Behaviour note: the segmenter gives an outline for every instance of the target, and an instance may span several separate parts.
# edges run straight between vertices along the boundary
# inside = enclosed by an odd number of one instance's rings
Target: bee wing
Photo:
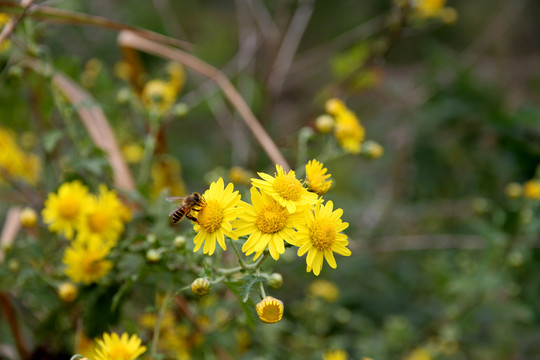
[[[176,202],[182,200],[186,198],[186,196],[170,196],[166,197],[166,200],[170,202]]]
[[[169,216],[170,217],[171,216],[177,211],[179,207],[178,207],[174,209],[169,213],[168,217]]]

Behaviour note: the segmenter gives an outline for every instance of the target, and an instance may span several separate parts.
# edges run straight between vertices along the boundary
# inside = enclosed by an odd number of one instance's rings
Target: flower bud
[[[191,285],[191,289],[193,293],[199,296],[203,296],[209,293],[211,289],[211,284],[207,278],[196,278]]]
[[[334,127],[335,121],[333,117],[329,115],[325,114],[320,116],[315,120],[315,126],[318,132],[323,133],[328,133],[332,131]]]
[[[277,322],[281,320],[284,312],[284,307],[283,302],[270,296],[267,296],[261,301],[256,305],[256,311],[260,319],[263,323],[272,324]]]
[[[162,256],[160,251],[155,249],[151,249],[147,251],[146,255],[146,259],[151,262],[157,262],[161,260]]]
[[[22,211],[20,215],[20,220],[22,225],[27,228],[31,228],[37,225],[38,216],[35,210],[29,207],[25,207]]]
[[[522,195],[523,191],[522,187],[519,183],[513,182],[507,185],[505,189],[506,196],[513,199],[518,198]]]
[[[179,248],[183,248],[184,247],[186,243],[186,239],[185,236],[179,235],[175,237],[174,242],[175,247]]]
[[[183,117],[188,113],[190,109],[188,105],[184,103],[179,103],[175,105],[174,105],[172,109],[172,114],[177,117]]]
[[[58,295],[62,301],[67,302],[72,302],[77,298],[78,294],[78,290],[76,286],[73,283],[69,282],[65,282],[61,284],[60,285],[58,289]]]
[[[269,276],[268,280],[268,284],[271,288],[275,289],[279,289],[282,286],[283,282],[283,278],[281,274],[279,273],[273,273]]]
[[[146,238],[146,241],[150,244],[154,244],[156,242],[157,238],[155,234],[148,234]]]
[[[362,146],[362,154],[371,159],[377,159],[381,157],[384,153],[384,149],[380,144],[376,142],[371,140],[366,140]]]

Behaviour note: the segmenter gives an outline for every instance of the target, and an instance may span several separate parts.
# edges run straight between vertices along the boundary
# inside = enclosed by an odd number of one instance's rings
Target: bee
[[[205,205],[204,199],[197,191],[192,194],[184,197],[177,197],[175,196],[167,197],[166,200],[172,202],[182,200],[182,203],[175,209],[169,213],[169,216],[172,217],[172,223],[174,224],[180,221],[184,216],[190,220],[197,222],[197,219],[191,215],[191,211],[199,211],[201,207]]]

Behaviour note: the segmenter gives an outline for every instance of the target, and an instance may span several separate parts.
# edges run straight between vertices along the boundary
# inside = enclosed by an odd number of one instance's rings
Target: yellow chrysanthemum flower
[[[162,156],[152,164],[151,168],[152,188],[151,193],[153,197],[157,197],[161,195],[162,191],[167,188],[169,189],[169,193],[175,196],[182,196],[186,194],[185,185],[181,175],[181,164],[177,159],[171,156]]]
[[[143,103],[150,109],[155,111],[159,114],[162,115],[169,111],[175,101],[177,96],[177,92],[174,86],[169,83],[162,80],[155,79],[155,80],[148,81],[144,87],[142,94]]]
[[[267,296],[261,301],[256,305],[256,311],[261,321],[268,324],[272,324],[277,322],[281,320],[284,312],[284,307],[283,302],[277,299],[270,296]]]
[[[134,334],[130,337],[127,333],[123,333],[120,338],[116,333],[109,334],[104,332],[102,340],[97,340],[98,347],[95,351],[96,357],[95,355],[96,360],[135,360],[146,351],[146,347],[141,345],[142,341],[138,336]]]
[[[294,240],[295,228],[304,221],[303,211],[300,209],[294,213],[290,213],[285,206],[280,205],[273,197],[265,193],[261,193],[253,186],[250,191],[252,205],[242,201],[239,206],[243,211],[239,216],[239,220],[235,222],[236,232],[239,236],[251,234],[242,247],[242,251],[249,255],[255,252],[254,261],[268,248],[272,257],[276,260],[285,252],[284,241],[295,244]]]
[[[313,271],[314,274],[318,276],[322,268],[323,260],[326,259],[327,263],[333,268],[337,267],[333,252],[337,253],[344,256],[351,256],[351,251],[346,247],[348,244],[347,235],[340,233],[348,227],[348,223],[342,222],[341,217],[343,213],[342,209],[333,210],[333,205],[332,201],[328,201],[326,205],[318,204],[314,211],[309,210],[305,212],[305,218],[306,224],[298,226],[296,237],[296,245],[299,246],[298,257],[308,253],[306,260],[307,266],[307,272]]]
[[[232,239],[237,240],[239,236],[232,230],[232,222],[237,219],[238,211],[236,206],[239,202],[241,197],[238,192],[234,190],[234,185],[230,182],[225,189],[223,178],[219,178],[216,182],[212,182],[209,188],[203,195],[205,204],[197,214],[197,223],[193,226],[197,234],[194,239],[196,245],[194,251],[198,251],[204,243],[203,253],[210,255],[214,253],[217,241],[222,249],[226,251],[225,239],[225,235]]]
[[[3,149],[0,152],[0,183],[6,178],[9,180],[23,180],[33,185],[37,182],[41,168],[41,164],[37,156],[24,152],[18,144],[15,134],[11,131],[0,127],[0,149]]]
[[[50,193],[45,203],[45,207],[42,212],[43,222],[49,225],[49,230],[58,233],[64,233],[67,239],[72,239],[74,234],[74,229],[78,228],[83,220],[85,215],[88,203],[91,198],[88,192],[88,188],[77,180],[69,183],[65,183],[59,188],[57,193]]]
[[[78,229],[79,230],[77,239],[83,239],[94,238],[101,241],[110,246],[115,246],[118,239],[124,228],[121,215],[125,208],[114,190],[108,190],[106,186],[102,184],[99,188],[99,196],[95,197],[91,196],[85,205],[86,211]]]
[[[538,180],[533,179],[528,181],[523,184],[523,193],[525,197],[531,199],[536,200],[540,200],[540,181]]]
[[[91,238],[86,241],[74,241],[65,251],[63,259],[63,263],[67,266],[64,273],[73,281],[77,283],[83,283],[87,285],[98,281],[110,271],[113,265],[111,261],[105,259],[111,247],[104,245],[99,239]]]
[[[348,359],[348,355],[346,351],[339,349],[335,349],[337,350],[328,351],[323,353],[323,357],[322,355],[323,360],[346,360]]]
[[[328,170],[324,168],[322,163],[314,159],[314,160],[309,161],[305,167],[306,173],[306,178],[308,186],[308,190],[314,192],[320,196],[326,194],[332,184],[332,180],[327,181],[327,179],[331,177],[331,174],[326,174]]]
[[[296,177],[295,173],[292,169],[286,174],[281,166],[276,164],[276,172],[273,177],[265,173],[259,172],[258,175],[264,180],[258,179],[252,179],[252,185],[258,188],[263,192],[271,196],[282,206],[287,208],[288,212],[293,213],[297,211],[297,207],[304,208],[308,206],[314,205],[318,198],[317,194],[309,192],[303,187],[301,182]]]
[[[346,110],[339,112],[335,115],[336,123],[334,127],[334,135],[341,147],[348,153],[357,154],[361,152],[361,145],[365,135],[365,130],[354,113],[348,109],[344,109]]]

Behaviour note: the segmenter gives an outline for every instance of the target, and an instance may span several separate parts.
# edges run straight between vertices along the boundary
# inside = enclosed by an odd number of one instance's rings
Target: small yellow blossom
[[[281,320],[284,312],[284,307],[283,302],[277,299],[270,296],[267,296],[261,301],[256,305],[256,311],[261,321],[268,324],[272,324],[277,322]]]
[[[173,87],[176,93],[181,91],[185,83],[186,75],[184,68],[180,63],[172,62],[168,64],[167,69],[170,77],[169,82]]]
[[[35,155],[24,152],[18,144],[16,136],[12,131],[0,127],[0,183],[6,180],[22,180],[34,185],[37,183],[41,169],[41,163]]]
[[[307,272],[313,271],[314,274],[318,276],[322,268],[324,258],[331,268],[336,268],[337,266],[333,253],[335,252],[344,256],[351,256],[351,251],[346,247],[348,244],[347,235],[340,233],[348,227],[348,223],[342,222],[341,217],[343,213],[342,209],[333,210],[333,205],[332,201],[328,201],[326,205],[321,204],[317,204],[315,211],[309,210],[305,212],[305,225],[299,225],[297,229],[298,231],[295,238],[297,247],[299,245],[298,256],[302,256],[306,253]]]
[[[524,183],[523,188],[523,193],[525,197],[531,199],[536,200],[540,200],[540,180],[533,179],[528,181]]]
[[[348,359],[348,355],[346,351],[341,349],[337,349],[335,350],[327,351],[323,353],[323,360],[346,360]]]
[[[369,140],[365,142],[364,143],[362,147],[362,153],[367,157],[371,159],[377,159],[381,157],[384,153],[384,148],[378,143],[374,141],[370,140]]]
[[[354,113],[346,108],[342,111],[340,111],[335,114],[336,124],[334,128],[334,135],[340,145],[346,152],[354,154],[359,154],[361,150],[361,145],[365,135],[365,130]]]
[[[82,332],[80,332],[76,339],[76,344],[75,353],[83,356],[88,359],[89,359],[93,358],[94,352],[97,344],[93,340],[89,338]]]
[[[420,17],[427,18],[439,17],[441,11],[445,6],[447,0],[416,0],[414,6]]]
[[[79,225],[78,229],[79,231],[77,239],[95,238],[111,246],[115,246],[118,239],[124,228],[121,215],[125,208],[114,190],[108,190],[104,183],[99,186],[99,196],[91,196],[85,205],[86,210],[82,220]]]
[[[64,233],[67,239],[72,239],[74,234],[74,230],[79,227],[84,219],[88,203],[91,198],[88,192],[88,188],[79,181],[76,180],[71,182],[62,184],[56,193],[50,193],[45,203],[45,207],[42,212],[43,220],[49,226],[49,230],[58,233]]]
[[[243,168],[238,166],[233,166],[235,167],[230,168],[228,174],[229,181],[235,184],[249,185],[250,184],[250,180],[253,176],[252,172],[249,171]]]
[[[181,175],[181,164],[177,159],[171,156],[162,156],[152,164],[151,169],[152,188],[151,193],[153,197],[159,197],[164,189],[168,189],[170,194],[177,196],[182,196],[186,194],[185,185]]]
[[[328,170],[324,168],[322,163],[314,159],[309,161],[305,167],[308,190],[314,192],[320,196],[326,194],[332,184],[332,180],[328,180],[331,176],[331,174],[326,174]]]
[[[158,114],[163,115],[168,112],[176,100],[177,94],[176,88],[169,83],[162,80],[154,79],[156,80],[149,80],[144,87],[142,94],[143,103],[152,111],[156,111]]]
[[[347,109],[344,103],[339,99],[337,98],[333,98],[328,100],[325,104],[325,108],[326,112],[334,116],[342,112],[347,110]]]
[[[86,241],[75,241],[65,250],[63,262],[66,266],[65,273],[71,280],[77,283],[83,283],[87,285],[98,281],[110,271],[113,265],[111,261],[105,259],[111,249],[95,238],[91,238]]]
[[[236,232],[239,236],[249,235],[249,237],[242,247],[242,251],[248,255],[255,253],[254,260],[261,256],[264,251],[268,248],[273,259],[278,260],[280,255],[285,252],[284,241],[295,245],[294,236],[296,227],[304,221],[303,210],[299,208],[296,212],[290,213],[285,206],[281,204],[273,197],[265,193],[261,193],[253,186],[250,191],[252,205],[245,202],[240,202],[239,208],[243,211],[239,214],[239,220],[235,222]]]
[[[22,225],[27,228],[31,228],[36,226],[38,220],[38,216],[36,211],[29,207],[25,207],[22,211],[20,215],[20,220]]]
[[[119,61],[114,65],[114,69],[113,71],[116,77],[117,77],[122,80],[127,81],[133,76],[134,72],[134,71],[131,65],[126,61]]]
[[[64,282],[59,286],[58,291],[58,295],[62,301],[66,302],[70,302],[74,301],[77,297],[78,296],[78,292],[77,288],[73,283],[69,282]]]
[[[297,212],[297,207],[304,209],[303,208],[314,205],[318,198],[317,194],[309,192],[303,187],[301,182],[296,177],[295,172],[291,169],[287,174],[280,165],[276,165],[276,171],[273,176],[260,172],[257,174],[263,179],[252,179],[252,184],[263,192],[271,196],[282,206],[287,208],[288,212],[293,213]]]
[[[325,280],[314,280],[310,285],[308,289],[308,293],[309,295],[321,298],[330,303],[336,301],[339,296],[339,289],[336,284]]]
[[[120,338],[116,333],[109,334],[104,332],[102,340],[97,340],[99,348],[95,349],[95,360],[135,360],[146,351],[146,347],[141,345],[142,340],[135,334],[130,337],[127,333],[123,333]]]
[[[194,239],[195,245],[194,252],[198,251],[204,243],[203,253],[210,255],[214,253],[217,242],[223,250],[226,250],[225,235],[234,240],[238,240],[238,235],[232,230],[232,222],[238,217],[238,209],[236,207],[240,200],[240,196],[238,191],[234,191],[234,187],[231,182],[225,188],[223,179],[220,177],[216,182],[212,182],[209,188],[203,195],[205,204],[197,214],[197,223],[193,226],[197,234]]]

